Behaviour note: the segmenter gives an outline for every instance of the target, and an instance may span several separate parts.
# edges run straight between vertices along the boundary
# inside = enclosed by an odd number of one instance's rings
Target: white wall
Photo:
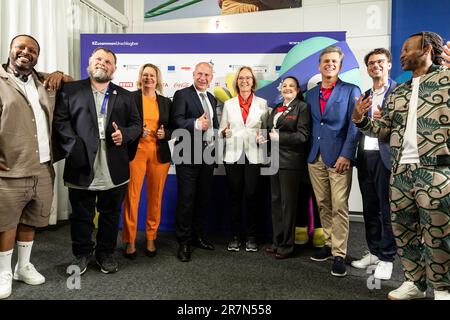
[[[377,47],[390,48],[391,0],[370,1],[366,0],[303,0],[303,8],[289,9],[242,14],[208,17],[149,22],[144,23],[143,33],[185,33],[270,32],[337,31],[347,31],[347,42],[355,55],[361,67],[362,89],[365,90],[371,86],[371,81],[367,74],[363,59],[366,53]],[[362,202],[357,177],[357,173],[355,168],[353,178],[352,191],[350,197],[350,211],[362,212]]]

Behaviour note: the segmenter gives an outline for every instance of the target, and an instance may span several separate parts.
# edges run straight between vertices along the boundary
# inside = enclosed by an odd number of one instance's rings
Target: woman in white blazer
[[[258,250],[256,239],[257,201],[257,189],[260,172],[260,168],[263,158],[262,150],[258,146],[256,142],[256,134],[261,128],[263,121],[268,117],[269,111],[266,100],[255,96],[254,92],[257,86],[257,82],[253,70],[247,66],[243,66],[236,72],[234,87],[239,95],[225,102],[219,129],[225,141],[224,161],[228,184],[230,209],[231,226],[233,237],[228,246],[228,251],[239,251],[241,246],[241,221],[246,220],[245,246],[246,252],[254,252]],[[246,204],[245,219],[243,219],[242,205],[245,197]]]

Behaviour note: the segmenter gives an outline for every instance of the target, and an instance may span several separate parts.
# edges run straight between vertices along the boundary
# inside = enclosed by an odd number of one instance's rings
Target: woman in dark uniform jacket
[[[267,127],[272,144],[278,142],[279,148],[279,171],[271,177],[272,207],[273,245],[266,248],[267,252],[274,254],[277,259],[285,259],[293,252],[295,243],[295,228],[299,187],[301,178],[308,175],[306,162],[307,150],[307,144],[310,133],[310,111],[308,106],[303,100],[298,81],[295,77],[289,76],[283,79],[281,87],[281,94],[283,98],[283,102],[273,109],[267,121]]]

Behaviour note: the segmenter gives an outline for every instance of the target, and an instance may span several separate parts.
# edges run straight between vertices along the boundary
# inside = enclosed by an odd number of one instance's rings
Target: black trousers
[[[312,187],[312,186],[309,182],[301,181],[300,182],[298,200],[297,216],[296,221],[296,227],[308,227],[309,225],[308,221],[310,204],[310,198],[312,198],[313,217],[314,227],[316,229],[321,227],[320,217],[316,200]]]
[[[369,250],[372,254],[377,256],[380,260],[392,262],[394,260],[397,250],[391,224],[391,214],[389,200],[389,187],[390,171],[384,165],[378,151],[363,151],[363,160],[359,162],[358,171],[358,177],[363,203],[363,214],[365,222],[366,238]]]
[[[127,187],[127,185],[123,185],[115,188],[103,191],[92,191],[69,188],[69,197],[72,208],[72,212],[69,218],[71,225],[72,251],[75,256],[92,254],[95,248],[96,256],[108,255],[113,254],[117,244],[117,238],[120,219],[121,209]],[[95,226],[93,221],[95,216],[95,208],[99,212],[98,225],[98,229],[96,239],[96,243],[93,241],[92,236]]]
[[[211,191],[213,184],[213,179],[214,165],[202,164],[182,164],[176,166],[177,185],[178,189],[177,203],[175,217],[175,225],[177,241],[181,244],[191,244],[193,237],[203,237],[203,225],[208,208]]]
[[[298,195],[300,176],[300,170],[295,170],[279,169],[278,173],[272,176],[271,177],[272,205],[273,244],[273,249],[276,249],[279,253],[287,255],[293,252],[295,244],[295,226],[297,213]]]
[[[246,237],[255,237],[257,232],[257,225],[258,209],[257,205],[258,197],[258,189],[261,165],[249,163],[247,158],[245,158],[245,164],[229,163],[225,164],[229,195],[229,199],[231,226],[233,236],[239,236],[241,232],[241,224],[243,218],[246,222]],[[242,213],[244,198],[246,207],[245,214]]]

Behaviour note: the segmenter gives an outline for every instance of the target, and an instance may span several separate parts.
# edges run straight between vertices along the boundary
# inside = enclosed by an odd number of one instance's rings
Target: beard
[[[110,75],[105,71],[102,69],[94,69],[88,68],[88,72],[91,78],[97,82],[100,83],[104,83],[108,82],[112,80],[112,75]]]

